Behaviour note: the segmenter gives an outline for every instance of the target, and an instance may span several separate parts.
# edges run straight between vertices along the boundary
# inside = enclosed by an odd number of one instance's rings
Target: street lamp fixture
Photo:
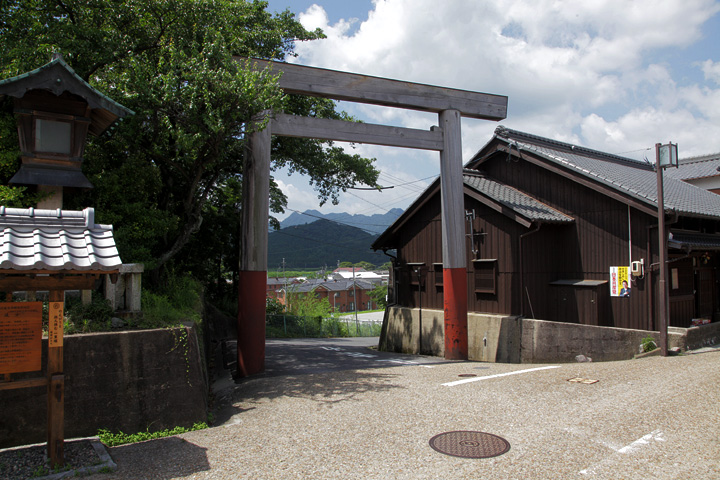
[[[13,98],[13,112],[17,122],[21,162],[20,170],[9,180],[11,184],[34,186],[38,192],[49,193],[49,198],[39,204],[38,208],[62,208],[63,187],[92,188],[92,184],[81,171],[82,158],[88,134],[98,136],[112,126],[116,121],[133,112],[100,93],[77,75],[64,61],[61,55],[55,54],[51,62],[34,70],[15,77],[0,80],[0,98],[7,96]]]

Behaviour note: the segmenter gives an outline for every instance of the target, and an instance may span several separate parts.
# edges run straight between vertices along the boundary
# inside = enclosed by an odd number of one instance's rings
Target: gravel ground
[[[46,445],[36,445],[0,450],[0,478],[4,480],[23,480],[45,476],[54,472],[49,469],[49,463],[46,459]],[[64,452],[66,466],[58,471],[72,470],[83,467],[89,467],[100,464],[101,460],[89,440],[83,440],[65,441]]]
[[[403,356],[407,363],[390,367],[368,354],[367,368],[248,379],[234,386],[225,398],[236,411],[220,426],[171,438],[109,449],[119,468],[114,474],[93,476],[99,480],[178,479],[457,479],[481,478],[504,479],[619,479],[632,478],[716,480],[720,477],[720,440],[717,429],[720,418],[720,351],[672,357],[653,357],[635,361],[552,365],[549,369],[528,371],[544,365],[483,364],[470,362],[408,363],[423,357]],[[506,439],[511,445],[509,452],[493,458],[471,459],[443,455],[430,448],[428,441],[439,433],[465,430],[486,432]],[[472,380],[468,373],[487,378],[453,386],[443,385],[457,380]],[[567,382],[577,377],[599,381],[592,384]],[[356,352],[336,349],[339,361]]]

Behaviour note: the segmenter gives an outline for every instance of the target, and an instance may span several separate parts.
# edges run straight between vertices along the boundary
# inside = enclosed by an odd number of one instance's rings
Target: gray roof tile
[[[666,170],[668,176],[684,180],[688,180],[720,176],[720,171],[717,170],[720,168],[720,153],[714,154],[680,159],[678,168],[670,168]]]
[[[478,171],[469,170],[465,170],[463,176],[464,183],[469,187],[479,192],[509,208],[531,221],[550,223],[569,223],[574,221],[573,218],[525,194],[514,188],[487,177]]]
[[[94,209],[86,209],[81,211],[22,209],[0,207],[0,269],[12,270],[89,271],[115,271],[122,265],[114,240],[112,226],[94,224]]]
[[[508,129],[504,127],[497,127],[496,136],[521,152],[526,151],[533,153],[645,202],[651,205],[657,206],[657,177],[653,166],[646,163],[552,140]],[[671,209],[682,215],[720,218],[720,196],[706,190],[687,183],[670,175],[665,175],[663,180],[665,207],[667,211]]]

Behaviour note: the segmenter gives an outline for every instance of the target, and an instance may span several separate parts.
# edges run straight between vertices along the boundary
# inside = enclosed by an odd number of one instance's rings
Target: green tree
[[[375,269],[374,265],[366,261],[362,261],[354,264],[354,267],[358,268],[362,268],[368,271],[371,271]]]
[[[283,306],[278,299],[274,298],[266,298],[266,313],[269,315],[278,314],[282,314],[285,310]]]
[[[318,317],[324,318],[330,315],[331,308],[328,298],[318,298],[314,292],[294,292],[290,291],[288,294],[290,311],[291,314],[299,316]]]
[[[379,307],[384,309],[387,305],[388,285],[376,285],[374,289],[368,293],[368,294]]]
[[[328,118],[347,118],[332,101],[283,95],[274,76],[252,68],[237,56],[282,60],[293,54],[294,42],[322,38],[322,31],[306,31],[288,10],[274,15],[266,11],[267,2],[238,0],[136,0],[129,2],[110,0],[4,0],[0,15],[0,79],[20,74],[46,63],[54,52],[62,53],[67,63],[90,84],[136,113],[119,124],[112,134],[91,139],[85,153],[84,171],[96,188],[76,197],[66,197],[66,208],[96,207],[98,222],[114,224],[119,251],[125,262],[146,262],[146,269],[156,269],[170,264],[216,283],[236,270],[243,151],[257,113],[269,109]],[[318,193],[319,203],[336,202],[341,191],[358,183],[376,185],[377,173],[370,160],[343,152],[330,142],[275,138],[272,145],[273,168],[286,167],[309,176]],[[0,116],[0,172],[5,184],[16,168],[18,148],[10,146],[14,127],[8,107]],[[4,187],[0,192],[2,202],[31,205],[33,200],[25,190]],[[287,201],[273,180],[271,188],[271,211],[280,214]]]

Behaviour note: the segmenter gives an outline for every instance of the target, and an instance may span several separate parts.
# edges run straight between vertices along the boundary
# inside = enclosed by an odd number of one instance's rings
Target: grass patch
[[[208,428],[208,425],[204,422],[199,422],[189,428],[181,427],[176,427],[172,429],[167,429],[154,432],[146,431],[133,434],[128,434],[121,432],[113,433],[108,430],[104,429],[99,430],[98,436],[102,443],[110,447],[167,437]]]

